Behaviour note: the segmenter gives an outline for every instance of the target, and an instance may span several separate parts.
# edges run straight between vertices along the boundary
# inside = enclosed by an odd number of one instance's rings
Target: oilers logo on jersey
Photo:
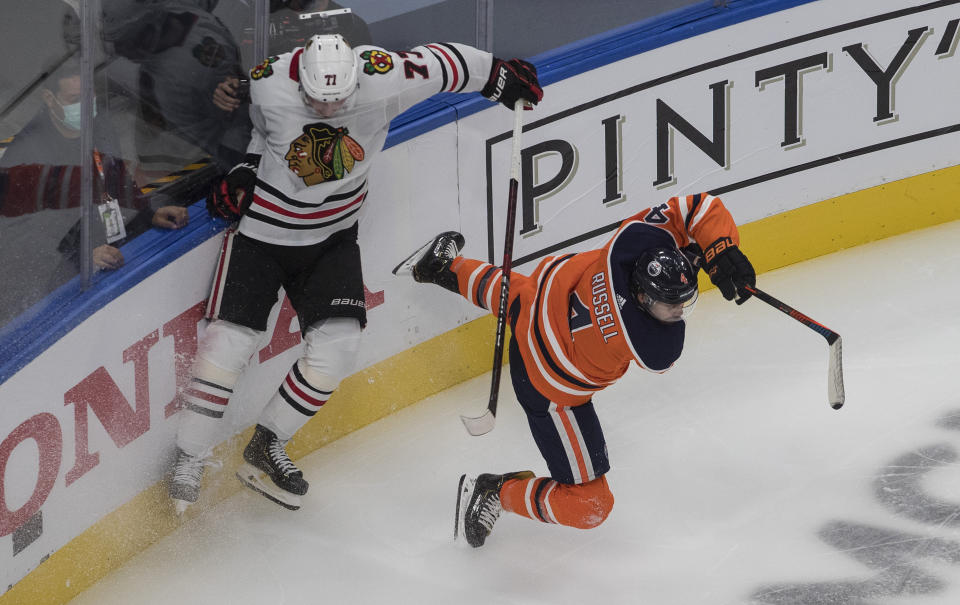
[[[349,134],[349,130],[344,127],[334,127],[324,123],[313,123],[303,126],[303,134],[292,142],[287,153],[284,157],[290,168],[308,187],[325,181],[342,179],[344,175],[352,171],[357,161],[362,161],[365,156],[364,150]]]

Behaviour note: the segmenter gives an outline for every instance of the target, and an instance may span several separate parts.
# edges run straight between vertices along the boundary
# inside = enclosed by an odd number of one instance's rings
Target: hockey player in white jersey
[[[434,42],[399,53],[372,46],[351,47],[338,35],[313,36],[301,49],[267,59],[250,72],[251,117],[254,127],[246,158],[225,176],[207,200],[211,214],[240,219],[239,228],[227,235],[208,307],[212,320],[198,349],[190,384],[183,394],[176,458],[168,490],[180,513],[198,497],[203,471],[219,433],[218,428],[233,388],[258,345],[282,285],[297,313],[306,347],[260,415],[238,476],[243,483],[286,508],[297,509],[309,485],[287,455],[284,445],[327,401],[342,379],[351,373],[366,315],[357,232],[359,214],[367,199],[369,170],[385,143],[390,121],[411,106],[439,92],[478,92],[511,108],[520,97],[535,105],[543,97],[534,66],[518,59],[502,60],[468,45]]]

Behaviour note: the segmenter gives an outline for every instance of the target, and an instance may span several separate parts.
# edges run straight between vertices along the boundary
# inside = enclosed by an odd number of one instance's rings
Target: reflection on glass
[[[39,85],[38,107],[34,116],[8,143],[0,161],[0,280],[5,285],[0,291],[0,325],[4,324],[77,273],[79,269],[80,247],[81,160],[79,107],[82,83],[79,62],[73,57]],[[94,123],[93,194],[97,215],[90,223],[94,264],[101,270],[117,269],[125,262],[118,246],[153,226],[176,228],[186,223],[186,209],[178,206],[151,207],[151,200],[136,187],[120,154],[120,142],[104,112],[97,112]]]
[[[192,161],[209,156],[222,169],[231,166],[242,158],[249,136],[250,123],[245,112],[225,111],[214,104],[213,96],[218,84],[229,77],[239,77],[243,72],[238,45],[229,29],[211,11],[218,5],[216,0],[175,0],[145,3],[134,0],[109,0],[104,2],[102,34],[105,48],[115,63],[110,73],[136,101],[135,141],[140,183],[180,170]]]
[[[283,53],[303,45],[311,35],[338,33],[353,47],[373,43],[367,23],[357,14],[351,10],[347,11],[343,5],[329,0],[270,0],[269,46],[271,54]]]
[[[249,56],[252,40],[266,37],[270,54],[278,55],[302,45],[311,34],[338,32],[355,47],[373,42],[386,48],[408,48],[435,39],[478,45],[479,0],[340,0],[269,0],[269,29],[258,36],[251,26],[258,0],[100,0],[94,82],[83,82],[78,73],[80,27],[75,0],[35,0],[6,3],[0,26],[0,43],[9,69],[0,70],[0,139],[10,138],[0,144],[0,308],[0,325],[75,273],[79,251],[80,149],[79,145],[80,89],[95,87],[97,111],[92,135],[95,159],[92,178],[91,241],[97,268],[108,271],[124,264],[121,244],[152,226],[177,228],[186,221],[183,206],[206,196],[211,179],[243,161],[251,134],[247,78],[250,69],[267,58]],[[489,16],[494,52],[501,56],[528,56],[640,19],[694,4],[699,0],[659,0],[655,2],[602,2],[589,5],[590,19],[577,18],[587,5],[547,0],[500,2]],[[176,177],[180,187],[155,187],[198,161],[209,168],[195,175]],[[345,166],[353,158],[342,155]]]

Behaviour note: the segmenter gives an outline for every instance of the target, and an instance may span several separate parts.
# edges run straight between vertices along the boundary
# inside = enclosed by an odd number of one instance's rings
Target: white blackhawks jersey
[[[302,48],[270,58],[251,70],[251,116],[254,127],[248,152],[261,155],[253,201],[241,220],[238,231],[254,239],[280,245],[298,246],[316,244],[357,222],[367,194],[369,169],[383,147],[391,120],[409,107],[439,92],[472,92],[481,90],[487,81],[492,64],[492,55],[469,46],[451,43],[431,43],[403,52],[390,52],[372,45],[355,48],[360,71],[358,89],[332,118],[322,118],[303,103],[299,89],[298,66]]]

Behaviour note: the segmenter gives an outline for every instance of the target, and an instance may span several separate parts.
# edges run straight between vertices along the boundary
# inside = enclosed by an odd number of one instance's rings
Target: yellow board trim
[[[759,273],[888,237],[960,219],[960,165],[950,168],[900,180],[828,200],[745,225],[740,229],[742,246]]]
[[[768,271],[868,242],[960,219],[960,167],[952,167],[849,194],[741,226],[741,244],[759,274]],[[488,315],[425,342],[345,379],[322,413],[322,421],[308,423],[290,444],[289,453],[295,460],[351,432],[433,394],[490,370],[495,321]],[[0,605],[62,605],[88,588],[154,542],[179,526],[162,483],[157,483],[105,517],[55,553],[0,598]],[[188,514],[188,518],[240,490],[233,474],[240,463],[242,448],[253,432],[249,430],[218,447],[215,455],[224,461],[223,468],[207,477],[201,499]],[[701,286],[711,287],[701,273]],[[472,402],[480,408],[484,402]]]
[[[187,165],[177,171],[158,178],[140,187],[141,193],[147,194],[169,183],[173,182],[190,173],[199,169],[204,168],[209,165],[211,160],[209,159],[200,159],[193,163]]]

